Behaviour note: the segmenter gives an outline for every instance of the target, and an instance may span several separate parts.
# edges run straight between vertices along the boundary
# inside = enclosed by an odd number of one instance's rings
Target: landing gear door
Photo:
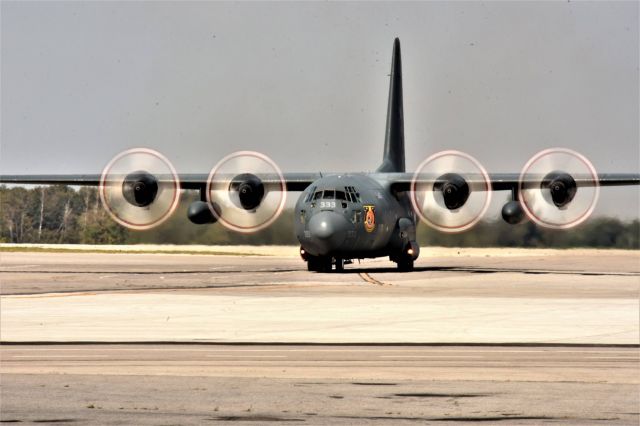
[[[404,242],[415,241],[416,237],[416,229],[414,223],[410,219],[406,218],[400,218],[398,221],[398,230],[400,239]]]

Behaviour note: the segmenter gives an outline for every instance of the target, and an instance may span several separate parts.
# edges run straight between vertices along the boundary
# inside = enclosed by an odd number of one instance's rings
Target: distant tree
[[[36,242],[47,243],[128,244],[144,243],[183,244],[298,244],[293,231],[295,217],[292,210],[287,210],[269,227],[253,234],[242,234],[228,230],[220,224],[208,225],[195,225],[188,221],[185,214],[189,204],[196,199],[196,194],[185,192],[181,195],[181,203],[174,215],[161,225],[148,231],[132,231],[117,224],[103,208],[96,188],[90,187],[74,188],[63,186],[29,188],[0,186],[0,241],[18,243]],[[567,230],[553,230],[541,228],[530,222],[513,226],[500,221],[479,222],[472,230],[458,234],[447,234],[436,231],[423,224],[418,225],[418,243],[423,246],[473,246],[477,247],[494,246],[517,247],[612,247],[632,249],[640,249],[640,221],[636,219],[627,223],[614,218],[594,218],[577,227]]]
[[[2,210],[0,226],[0,231],[3,240],[16,243],[28,242],[34,239],[31,232],[32,228],[32,192],[24,188],[14,188],[11,190],[5,190],[4,187],[0,193],[0,203]]]

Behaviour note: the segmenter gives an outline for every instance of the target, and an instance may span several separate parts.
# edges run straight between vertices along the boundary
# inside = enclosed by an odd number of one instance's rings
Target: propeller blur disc
[[[135,148],[123,152],[117,155],[107,164],[102,173],[99,188],[100,198],[105,209],[116,222],[128,228],[136,230],[146,230],[158,225],[170,217],[179,204],[180,185],[178,176],[173,166],[165,156],[154,150],[146,148]],[[138,195],[142,191],[142,196]]]
[[[207,200],[212,213],[225,227],[236,232],[247,233],[255,232],[265,228],[272,224],[283,211],[286,201],[286,184],[282,173],[276,163],[264,154],[252,151],[237,151],[223,158],[211,171],[207,182],[206,193]],[[258,199],[248,204],[238,200],[242,180],[250,181],[254,184],[260,185]]]
[[[415,211],[421,220],[430,226],[442,232],[453,233],[462,232],[471,228],[478,222],[488,209],[491,199],[491,185],[489,177],[483,166],[473,157],[463,152],[452,150],[447,150],[435,154],[427,158],[420,164],[413,177],[411,187],[411,200]],[[452,175],[463,178],[468,186],[465,190],[469,194],[461,206],[450,210],[451,204],[447,207],[439,181]]]
[[[550,148],[542,151],[533,156],[525,165],[521,173],[519,181],[519,199],[524,212],[532,221],[541,226],[554,229],[565,229],[573,227],[585,221],[594,210],[599,194],[599,182],[597,173],[591,162],[578,152],[564,148]],[[558,175],[558,173],[569,175],[577,187],[570,201],[561,206],[554,204],[550,189],[544,184],[545,178],[551,175]]]

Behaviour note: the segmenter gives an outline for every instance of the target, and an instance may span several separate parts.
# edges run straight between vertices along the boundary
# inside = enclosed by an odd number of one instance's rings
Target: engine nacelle
[[[220,224],[233,231],[244,233],[251,233],[256,232],[272,224],[283,211],[286,201],[286,184],[283,174],[273,160],[263,154],[253,151],[239,151],[228,155],[218,162],[211,170],[201,200],[205,198]]]
[[[466,153],[451,150],[438,152],[425,159],[418,167],[413,177],[411,185],[411,200],[414,210],[421,220],[430,226],[443,232],[454,233],[466,231],[475,225],[485,213],[490,204],[492,187],[488,174],[482,165],[474,158]]]
[[[234,177],[229,185],[230,196],[232,201],[236,206],[248,211],[255,210],[263,200],[265,193],[264,185],[260,178],[253,174],[249,173],[244,173]]]
[[[504,220],[508,223],[514,225],[519,224],[523,222],[525,218],[525,214],[520,203],[517,201],[508,201],[503,207],[501,213]]]
[[[130,229],[141,230],[148,230],[158,225],[168,219],[178,206],[180,198],[180,184],[179,177],[173,166],[167,158],[159,152],[146,148],[134,148],[122,152],[115,156],[105,167],[100,177],[99,190],[100,198],[105,209],[112,219],[121,225]]]
[[[217,217],[214,215],[209,207],[208,203],[201,201],[195,201],[190,204],[187,213],[188,218],[192,223],[197,224],[211,224],[217,222]]]
[[[552,171],[545,176],[541,182],[540,186],[543,191],[548,189],[553,203],[556,207],[560,208],[564,207],[574,199],[577,191],[577,185],[573,177],[567,173],[556,171]]]
[[[454,173],[446,173],[437,179],[433,187],[434,191],[441,191],[446,208],[450,210],[455,210],[461,208],[466,202],[470,194],[470,189],[468,184],[464,178],[458,174]]]
[[[586,220],[594,210],[599,194],[600,177],[593,165],[586,157],[575,151],[565,148],[554,148],[541,151],[536,154],[526,163],[521,172],[519,180],[518,196],[524,211],[529,219],[538,225],[553,229],[567,229],[578,225]]]
[[[122,184],[122,194],[126,201],[131,204],[138,207],[146,207],[153,203],[158,192],[158,181],[153,175],[145,171],[140,170],[127,174]]]

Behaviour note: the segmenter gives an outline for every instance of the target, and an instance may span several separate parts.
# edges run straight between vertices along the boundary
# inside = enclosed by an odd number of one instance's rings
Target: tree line
[[[223,245],[240,244],[298,244],[293,230],[294,212],[290,209],[285,211],[275,223],[266,229],[256,233],[247,235],[229,231],[221,225],[194,225],[186,217],[186,211],[190,202],[196,199],[196,194],[183,192],[180,206],[171,218],[159,226],[147,231],[132,231],[117,224],[102,207],[97,188],[91,187],[74,188],[66,186],[56,186],[29,188],[0,186],[0,243],[72,243],[95,244],[128,244],[145,243],[168,244],[219,244]],[[458,234],[444,234],[421,224],[418,228],[418,241],[421,246],[518,247],[594,247],[636,249],[640,248],[640,220],[624,221],[614,218],[601,217],[592,219],[574,229],[558,231],[541,228],[530,222],[517,225],[509,225],[500,220],[479,222],[472,230]]]

